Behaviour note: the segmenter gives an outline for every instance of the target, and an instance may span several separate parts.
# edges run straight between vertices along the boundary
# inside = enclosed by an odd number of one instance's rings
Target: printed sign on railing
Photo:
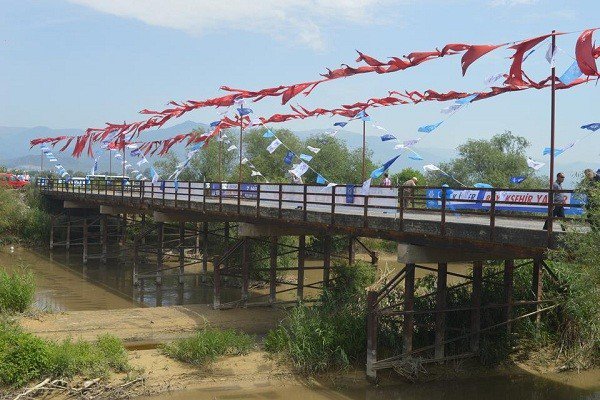
[[[514,191],[496,191],[496,201],[501,202],[510,202],[510,204],[499,203],[495,205],[495,210],[537,213],[547,214],[549,208],[544,204],[548,204],[548,193],[531,191],[532,192]],[[447,206],[457,209],[490,210],[491,205],[491,199],[492,193],[490,189],[470,190],[460,190],[446,189]],[[586,200],[585,196],[571,193],[561,193],[566,214],[571,215],[582,215],[584,211],[584,207]],[[433,209],[437,209],[441,208],[441,189],[427,189],[427,208]],[[530,203],[540,203],[538,204],[528,204]]]

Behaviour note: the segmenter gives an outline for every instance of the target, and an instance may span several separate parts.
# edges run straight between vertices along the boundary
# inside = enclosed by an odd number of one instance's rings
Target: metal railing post
[[[278,186],[278,219],[281,219],[282,217],[283,196],[283,185],[280,183]]]
[[[445,236],[446,230],[446,225],[445,227],[446,219],[446,187],[442,187],[441,190],[441,223],[440,232],[442,236]]]
[[[303,221],[307,221],[307,187],[309,187],[305,184],[304,183],[303,192]]]
[[[259,218],[260,216],[260,200],[261,188],[261,184],[259,183],[257,183],[257,194],[256,213],[256,217]]]
[[[492,243],[495,239],[495,226],[496,198],[496,189],[491,189],[491,197],[490,202],[491,200],[490,209],[490,240]]]

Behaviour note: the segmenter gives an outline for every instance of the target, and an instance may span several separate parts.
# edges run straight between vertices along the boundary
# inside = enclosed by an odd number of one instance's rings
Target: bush
[[[0,311],[9,312],[24,312],[34,302],[35,282],[34,277],[32,273],[22,269],[20,271],[10,274],[4,270],[0,270]]]
[[[279,327],[269,332],[265,340],[265,350],[272,352],[285,352],[290,356],[295,366],[301,371],[307,373],[314,373],[331,369],[341,369],[364,358],[366,347],[366,312],[365,301],[366,287],[374,282],[375,272],[373,265],[363,262],[358,262],[350,266],[343,264],[335,265],[333,271],[334,280],[330,288],[322,293],[319,304],[311,308],[301,304],[293,309]]]
[[[66,340],[60,343],[43,340],[29,333],[24,332],[17,326],[4,320],[0,325],[0,384],[5,385],[21,386],[32,380],[47,377],[71,377],[75,375],[82,375],[87,378],[106,377],[111,370],[121,372],[129,370],[126,352],[121,341],[110,334],[101,336],[94,342]]]
[[[196,365],[203,365],[209,362],[215,361],[219,356],[245,354],[254,346],[254,340],[251,336],[231,329],[227,330],[205,329],[196,333],[193,337],[177,340],[162,347],[163,354],[178,360]]]

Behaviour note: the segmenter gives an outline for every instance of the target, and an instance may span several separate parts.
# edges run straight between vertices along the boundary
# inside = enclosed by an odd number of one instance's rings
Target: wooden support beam
[[[107,263],[108,243],[108,217],[105,213],[100,216],[100,228],[101,250],[101,263]]]
[[[269,304],[274,305],[276,300],[276,296],[277,262],[278,239],[275,235],[270,238],[270,258],[269,281]]]
[[[83,218],[83,252],[82,256],[83,260],[83,263],[86,264],[88,260],[88,223],[87,216]]]
[[[157,255],[156,276],[155,278],[157,286],[162,284],[162,272],[164,257],[163,249],[164,241],[164,222],[157,222]]]
[[[306,253],[306,236],[302,235],[299,237],[298,260],[297,290],[297,300],[300,302],[304,299],[304,272]]]
[[[66,213],[67,217],[66,228],[66,241],[65,245],[67,252],[70,248],[71,240],[71,214],[68,210]]]
[[[481,303],[482,293],[483,271],[483,264],[480,260],[473,263],[473,276],[472,281],[471,304],[472,308],[471,313],[471,328],[470,330],[472,335],[470,341],[470,348],[472,352],[477,353],[479,350],[480,337],[481,319]]]
[[[349,237],[348,246],[348,258],[349,264],[354,264],[355,260],[355,254],[354,237],[352,236]]]
[[[377,381],[377,372],[373,365],[377,362],[377,337],[378,329],[377,306],[378,291],[369,291],[367,294],[367,350],[366,371],[367,379],[372,382]]]
[[[221,268],[220,261],[214,262],[213,278],[213,308],[217,309],[220,308],[221,302]]]
[[[542,279],[543,277],[542,260],[538,258],[533,260],[532,283],[532,291],[534,295],[534,301],[541,301],[543,294],[543,283]],[[541,313],[535,313],[535,321],[537,326],[539,327],[541,320]],[[539,302],[536,306],[536,311],[539,311],[542,307]]]
[[[127,215],[125,212],[122,217],[122,245],[124,246],[126,245],[127,235]]]
[[[179,284],[183,284],[184,282],[185,255],[185,222],[179,222],[179,259],[178,280]]]
[[[324,267],[323,272],[323,287],[328,289],[330,279],[331,257],[331,252],[332,236],[328,234],[324,235],[323,256]]]
[[[415,273],[415,264],[406,264],[406,271],[404,283],[405,283],[404,294],[404,310],[410,312],[403,316],[403,353],[408,354],[412,351],[413,343],[414,317],[411,312],[414,311],[414,295]]]
[[[202,255],[202,282],[204,283],[206,282],[206,278],[208,267],[208,241],[209,227],[208,222],[203,222],[203,231],[202,236],[203,234],[202,244],[203,248]]]
[[[504,317],[505,321],[512,321],[512,316],[514,281],[514,260],[510,259],[505,261],[504,276],[504,301],[505,305],[504,310]],[[511,332],[512,324],[510,322],[506,324],[508,334],[512,333]]]
[[[249,295],[249,273],[250,251],[250,241],[248,238],[244,238],[242,244],[242,258],[241,262],[242,278],[242,300],[244,303],[248,301]]]
[[[49,248],[51,251],[54,247],[54,233],[56,221],[56,217],[55,215],[51,215],[50,222],[50,233],[49,244]]]
[[[141,229],[139,229],[143,232],[145,231],[146,223],[146,215],[142,213],[141,216]],[[144,234],[141,239],[141,244],[145,246],[146,242],[146,238]]]
[[[440,360],[444,358],[444,348],[446,319],[447,299],[447,263],[438,263],[437,280],[436,305],[435,326],[435,359]]]

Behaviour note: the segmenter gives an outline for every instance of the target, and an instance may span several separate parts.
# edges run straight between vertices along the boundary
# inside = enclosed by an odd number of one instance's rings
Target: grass
[[[298,370],[304,373],[311,374],[333,369],[343,369],[364,359],[366,347],[366,319],[365,288],[374,281],[375,273],[373,266],[364,262],[358,262],[350,266],[339,264],[334,267],[334,284],[321,295],[320,303],[312,307],[301,305],[292,309],[283,322],[275,329],[269,332],[265,339],[265,348],[268,352],[287,354]]]
[[[21,268],[20,270],[10,273],[4,270],[0,270],[0,311],[12,313],[16,312],[21,313],[25,311],[30,307],[34,300],[35,284],[34,276],[31,272]]]
[[[89,378],[106,377],[111,371],[122,372],[129,370],[126,351],[120,339],[110,335],[102,335],[94,342],[66,340],[62,342],[55,342],[42,339],[24,331],[14,323],[5,320],[0,322],[0,385],[7,386],[20,387],[33,380],[38,380],[49,377],[71,377],[79,375]]]
[[[161,349],[164,354],[177,360],[199,366],[215,361],[219,356],[247,354],[250,349],[254,346],[254,340],[252,336],[231,329],[227,330],[205,329],[196,333],[193,337],[177,340],[171,343],[164,345]]]

